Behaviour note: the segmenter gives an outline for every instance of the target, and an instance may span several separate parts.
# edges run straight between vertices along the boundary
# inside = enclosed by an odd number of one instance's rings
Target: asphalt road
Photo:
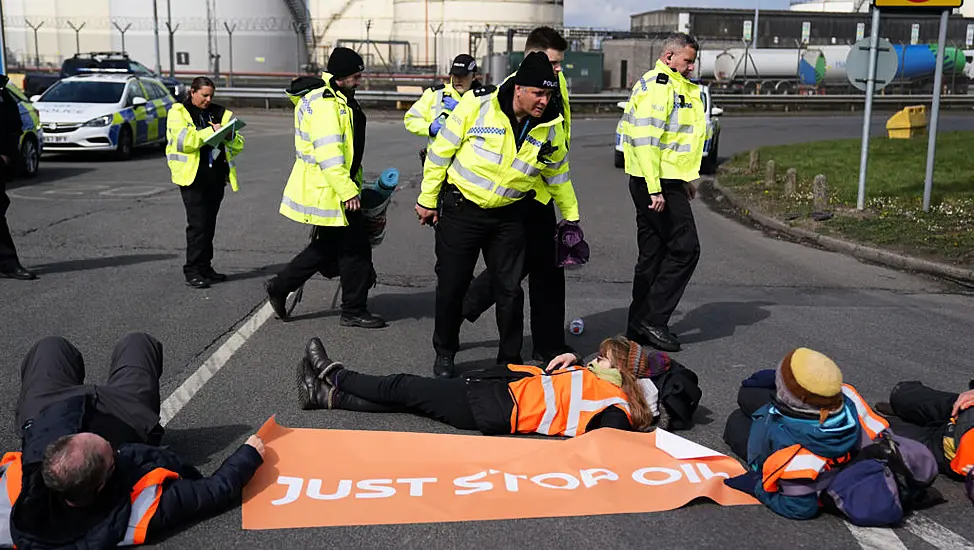
[[[263,282],[305,245],[307,229],[280,216],[276,209],[293,160],[290,117],[248,114],[247,148],[240,158],[241,191],[227,195],[218,223],[215,268],[231,275],[230,281],[200,292],[182,284],[185,214],[160,152],[151,150],[125,163],[90,157],[44,157],[39,180],[14,182],[9,220],[24,263],[41,274],[37,282],[0,281],[0,396],[8,405],[8,429],[0,431],[0,448],[11,450],[18,445],[13,424],[20,361],[35,340],[50,334],[66,336],[84,352],[90,381],[103,380],[114,341],[129,331],[149,331],[165,344],[164,398],[180,385],[264,304]],[[972,376],[974,301],[970,293],[938,281],[862,263],[852,258],[770,238],[711,211],[699,200],[694,206],[703,247],[701,263],[672,323],[686,345],[677,358],[700,374],[704,395],[697,428],[685,435],[720,452],[729,452],[721,439],[724,419],[734,409],[737,384],[754,370],[773,367],[790,348],[808,346],[831,355],[870,402],[884,399],[895,381],[919,378],[944,389],[963,390]],[[372,293],[370,309],[392,321],[382,332],[341,328],[330,304],[338,281],[311,280],[291,323],[272,319],[263,324],[169,423],[167,443],[208,474],[273,413],[286,426],[455,433],[451,428],[413,416],[297,410],[292,372],[308,337],[321,336],[332,356],[369,373],[431,373],[434,294],[432,231],[418,225],[412,211],[419,184],[418,139],[406,133],[399,121],[375,116],[369,125],[367,169],[372,176],[391,165],[403,171],[404,186],[391,210],[386,241],[374,253],[380,284]],[[243,532],[239,508],[170,537],[163,547],[512,547],[556,548],[589,547],[725,547],[733,539],[750,547],[851,548],[859,541],[899,541],[908,548],[944,547],[947,530],[974,541],[970,506],[959,485],[942,479],[936,485],[949,502],[922,513],[939,525],[925,541],[907,528],[857,535],[831,516],[805,522],[787,521],[758,506],[722,508],[706,502],[664,513],[555,519]],[[636,251],[633,211],[624,174],[611,166],[614,120],[579,120],[574,127],[572,165],[586,236],[593,249],[590,265],[569,273],[568,314],[585,319],[585,334],[568,338],[578,350],[591,351],[603,337],[623,331]],[[727,117],[723,119],[722,156],[761,145],[859,136],[861,118],[838,116],[790,117]],[[490,312],[475,324],[463,326],[460,364],[491,360],[495,354],[496,332]],[[946,113],[941,129],[971,128],[974,117]]]

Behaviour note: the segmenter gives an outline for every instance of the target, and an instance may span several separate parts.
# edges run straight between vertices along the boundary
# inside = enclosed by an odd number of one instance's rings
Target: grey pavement
[[[67,337],[84,352],[90,381],[103,380],[114,341],[129,331],[149,331],[165,345],[164,398],[188,378],[264,302],[263,283],[307,243],[307,228],[281,217],[276,210],[293,161],[291,118],[248,112],[247,148],[239,160],[240,192],[227,194],[217,228],[215,267],[232,279],[203,292],[183,285],[185,212],[159,151],[146,151],[127,163],[81,156],[44,157],[39,180],[14,182],[9,220],[24,263],[42,276],[35,282],[0,281],[0,395],[8,405],[7,429],[0,430],[0,448],[13,451],[18,445],[13,420],[21,359],[36,339],[53,334]],[[676,357],[699,374],[704,394],[697,428],[680,434],[722,452],[729,452],[721,439],[724,419],[733,410],[739,381],[755,370],[773,367],[790,348],[808,346],[831,355],[870,402],[884,399],[896,381],[918,378],[943,389],[963,390],[974,375],[974,301],[970,293],[941,282],[859,262],[853,258],[773,239],[713,212],[699,200],[694,204],[702,245],[702,260],[672,323],[686,345]],[[272,414],[285,426],[455,433],[453,429],[416,416],[297,410],[293,372],[308,337],[321,336],[332,356],[363,372],[431,374],[434,289],[432,230],[419,226],[412,211],[421,179],[417,152],[422,140],[405,132],[399,121],[379,116],[370,124],[366,170],[372,177],[391,165],[403,172],[403,189],[396,194],[385,242],[373,252],[380,283],[371,295],[370,308],[392,322],[381,332],[342,328],[330,306],[338,282],[313,278],[290,323],[269,319],[169,423],[167,443],[208,474]],[[242,531],[240,507],[171,536],[161,547],[515,547],[645,547],[649,542],[668,547],[729,547],[734,540],[750,547],[851,548],[859,541],[837,518],[825,517],[803,523],[784,520],[760,506],[728,507],[702,502],[664,513],[544,519],[271,531]],[[623,332],[636,252],[634,214],[624,173],[612,167],[613,119],[576,121],[571,159],[586,237],[592,248],[591,264],[569,272],[568,317],[585,320],[585,332],[568,340],[578,351],[591,352],[602,338]],[[727,117],[723,120],[722,156],[764,145],[858,136],[862,119],[848,116]],[[922,514],[968,540],[974,540],[970,504],[959,485],[941,478],[936,485],[949,502]],[[459,364],[478,365],[495,357],[497,335],[491,310],[475,324],[464,324]],[[942,130],[970,128],[974,117],[945,112]],[[907,528],[896,528],[894,534],[908,548],[932,547]],[[320,457],[321,476],[327,478],[328,456]],[[526,335],[524,353],[531,353],[530,335]]]

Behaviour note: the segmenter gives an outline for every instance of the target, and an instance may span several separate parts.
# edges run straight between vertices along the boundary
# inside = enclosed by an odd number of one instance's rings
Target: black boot
[[[339,371],[344,370],[344,365],[340,362],[334,361],[328,357],[327,352],[321,340],[317,337],[313,337],[309,341],[306,347],[305,359],[310,363],[313,372],[318,379],[323,381],[326,386],[330,387],[334,387]]]
[[[302,358],[297,368],[296,377],[299,407],[303,410],[312,410],[328,408],[331,401],[330,394],[334,393],[334,388],[327,387],[315,374],[310,363],[306,358]]]
[[[277,288],[275,284],[275,279],[272,279],[265,281],[264,285],[268,298],[268,300],[278,318],[282,320],[287,320],[288,314],[286,304],[287,293],[281,293]]]
[[[652,326],[641,322],[638,326],[638,332],[642,334],[651,346],[666,352],[676,352],[681,351],[681,345],[678,339],[670,332],[668,327],[664,325],[658,326]]]
[[[437,355],[433,365],[434,376],[438,377],[449,378],[454,377],[455,369],[454,357],[451,355]]]

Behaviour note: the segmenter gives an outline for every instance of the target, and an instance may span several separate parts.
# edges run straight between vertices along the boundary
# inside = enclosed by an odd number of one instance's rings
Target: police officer
[[[535,193],[542,191],[553,197],[565,219],[576,222],[579,218],[577,201],[570,177],[561,103],[554,96],[559,86],[556,75],[547,57],[540,52],[527,55],[515,75],[497,88],[484,88],[465,95],[433,142],[425,162],[422,189],[415,208],[422,224],[436,224],[437,281],[436,313],[433,343],[436,354],[434,373],[438,376],[452,376],[455,355],[459,348],[459,333],[462,320],[462,302],[479,255],[483,252],[497,304],[496,315],[500,341],[497,359],[498,364],[520,363],[523,337],[523,296],[518,292],[524,264],[524,218]]]
[[[212,284],[227,281],[227,276],[214,270],[211,263],[214,255],[213,243],[218,215],[228,181],[234,193],[238,190],[235,159],[243,151],[245,140],[242,134],[232,131],[215,147],[205,142],[234,118],[232,111],[212,102],[216,86],[208,77],[197,77],[192,81],[189,93],[183,102],[175,104],[169,112],[167,120],[167,157],[173,183],[179,185],[187,216],[186,238],[187,242],[186,263],[183,268],[186,285],[199,289],[207,289]]]
[[[38,277],[23,267],[20,263],[6,219],[6,212],[10,204],[6,191],[6,182],[15,175],[20,158],[19,145],[23,129],[19,108],[13,94],[7,90],[8,76],[0,74],[0,277],[22,280],[32,280]]]
[[[698,262],[700,247],[690,202],[695,196],[696,190],[692,182],[698,178],[706,132],[704,107],[698,86],[686,78],[693,70],[699,48],[694,38],[683,32],[668,37],[656,66],[634,85],[622,122],[621,132],[631,195],[636,208],[638,254],[626,335],[666,351],[680,351],[680,342],[667,328],[670,318],[681,298]]]
[[[456,106],[463,94],[468,90],[481,88],[482,84],[476,80],[477,68],[476,62],[473,57],[467,54],[459,54],[453,61],[450,71],[450,81],[446,83],[441,83],[425,90],[421,98],[411,106],[404,117],[405,128],[414,134],[428,138],[427,146],[422,149],[420,153],[421,162],[425,162],[425,156],[428,147],[432,142],[448,116]]]
[[[385,320],[367,311],[368,290],[375,282],[371,249],[361,208],[362,165],[365,148],[366,117],[355,97],[355,91],[360,84],[364,65],[362,57],[352,49],[338,47],[332,53],[322,80],[310,79],[315,83],[308,86],[301,78],[291,86],[305,83],[302,90],[291,90],[291,97],[295,104],[295,137],[296,159],[281,201],[280,213],[289,219],[316,227],[312,242],[279,273],[264,284],[269,301],[278,317],[284,320],[288,316],[285,304],[286,297],[302,285],[318,271],[329,272],[331,263],[337,262],[342,288],[340,325],[367,328],[387,327]]]
[[[550,194],[541,186],[534,200],[525,205],[529,213],[525,216],[526,250],[524,269],[521,279],[527,276],[530,305],[530,324],[533,346],[533,358],[546,363],[556,356],[574,351],[565,342],[565,313],[566,291],[565,271],[556,262],[556,237],[557,227],[555,211]],[[568,44],[558,31],[549,27],[538,27],[529,34],[525,46],[525,55],[536,52],[544,53],[558,77],[559,83],[558,99],[561,103],[566,146],[570,146],[570,106],[566,80],[561,70]],[[463,317],[472,323],[495,302],[489,274],[485,271],[474,279],[464,299],[463,308]]]

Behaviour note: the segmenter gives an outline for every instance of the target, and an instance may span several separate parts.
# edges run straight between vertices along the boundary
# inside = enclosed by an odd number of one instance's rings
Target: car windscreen
[[[119,82],[83,82],[75,81],[71,82],[59,81],[52,86],[38,101],[43,102],[76,103],[97,103],[110,104],[119,102],[125,89],[125,83]]]

